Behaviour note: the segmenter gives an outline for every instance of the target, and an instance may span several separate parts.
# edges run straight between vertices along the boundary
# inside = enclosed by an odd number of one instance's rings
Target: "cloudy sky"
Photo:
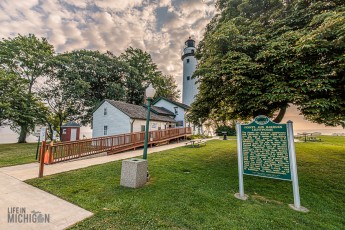
[[[180,89],[182,84],[182,68],[181,53],[186,39],[191,35],[198,43],[202,38],[205,27],[216,12],[214,4],[216,0],[0,0],[0,38],[15,37],[18,33],[25,35],[32,33],[40,37],[46,37],[59,53],[67,51],[82,49],[100,50],[104,52],[108,50],[118,55],[130,46],[143,49],[152,55],[153,60],[164,74],[174,75]],[[299,129],[330,129],[330,128],[306,122],[295,107],[289,109],[287,115],[284,120],[292,119]]]
[[[130,46],[142,49],[151,54],[154,61],[163,73],[173,75],[181,88],[182,80],[182,69],[181,52],[186,39],[191,36],[197,41],[201,40],[205,27],[215,13],[214,0],[0,0],[0,38],[15,37],[18,33],[25,35],[32,33],[40,37],[46,37],[59,53],[67,51],[82,49],[100,50],[104,52],[108,50],[118,55]]]

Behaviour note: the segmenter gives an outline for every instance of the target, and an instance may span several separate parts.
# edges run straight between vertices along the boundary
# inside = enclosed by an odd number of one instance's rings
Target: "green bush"
[[[227,132],[227,136],[236,136],[236,130],[234,125],[234,127],[228,126],[221,126],[217,128],[216,131],[217,135],[219,136],[223,136],[223,133],[221,132]]]

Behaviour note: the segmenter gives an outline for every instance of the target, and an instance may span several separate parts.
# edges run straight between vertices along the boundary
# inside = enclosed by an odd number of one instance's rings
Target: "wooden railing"
[[[45,155],[45,163],[50,164],[73,159],[105,152],[112,154],[132,149],[135,149],[144,145],[145,132],[137,132],[135,133],[130,133],[118,135],[101,137],[96,138],[86,139],[76,141],[64,142],[53,143],[46,146],[44,151]],[[149,133],[149,145],[151,145],[166,141],[167,142],[174,139],[178,139],[182,137],[185,137],[191,134],[191,128],[178,128],[161,130],[151,131]]]

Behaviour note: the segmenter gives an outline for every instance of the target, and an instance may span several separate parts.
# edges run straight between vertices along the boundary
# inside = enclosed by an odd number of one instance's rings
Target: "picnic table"
[[[311,141],[321,141],[321,139],[316,137],[319,135],[314,135],[313,137],[313,133],[310,133],[304,132],[302,133],[298,133],[298,137],[302,137],[304,140],[304,142]]]
[[[204,140],[200,139],[193,139],[185,143],[187,147],[188,146],[189,146],[193,148],[195,147],[199,147],[203,144],[206,145],[206,142]]]
[[[299,136],[304,137],[304,142],[307,142],[307,136],[310,135],[311,135],[311,133],[307,133],[305,132],[303,133],[298,133]]]

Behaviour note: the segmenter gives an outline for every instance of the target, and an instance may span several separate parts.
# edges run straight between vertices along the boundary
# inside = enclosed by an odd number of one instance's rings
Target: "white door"
[[[75,141],[76,139],[77,134],[77,130],[78,129],[74,128],[72,129],[71,130],[71,134],[70,141]]]

